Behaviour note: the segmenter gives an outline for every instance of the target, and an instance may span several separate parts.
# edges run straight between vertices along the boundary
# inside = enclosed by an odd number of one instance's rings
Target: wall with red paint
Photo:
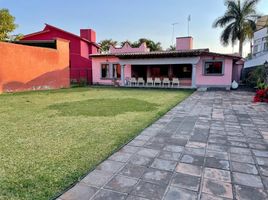
[[[87,40],[92,42],[96,42],[96,34],[94,30],[88,29],[81,29],[80,33],[82,38],[79,38],[81,36],[76,36],[67,32],[56,29],[47,25],[42,32],[36,34],[28,35],[21,40],[51,40],[57,38],[62,38],[70,41],[70,76],[71,80],[79,81],[80,78],[84,78],[88,80],[89,83],[92,83],[92,61],[89,57],[89,54],[96,53],[98,50],[96,46],[87,42],[82,39],[83,38]]]
[[[0,42],[0,53],[1,57],[0,62],[0,93],[5,92],[13,92],[31,90],[39,90],[50,89],[67,88],[70,86],[69,69],[69,41],[61,39],[57,39],[56,43],[57,49],[45,48],[22,45],[4,42]]]

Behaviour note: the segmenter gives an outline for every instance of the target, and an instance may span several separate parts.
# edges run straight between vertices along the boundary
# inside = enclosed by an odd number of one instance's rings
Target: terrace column
[[[121,64],[121,86],[125,86],[125,73],[124,75],[125,71],[125,65],[123,64]]]
[[[196,88],[196,69],[197,65],[195,64],[193,64],[192,67],[192,88]]]

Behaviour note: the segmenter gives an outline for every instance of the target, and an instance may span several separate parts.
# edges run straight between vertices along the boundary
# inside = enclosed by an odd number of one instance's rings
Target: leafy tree
[[[131,41],[127,40],[123,41],[119,44],[122,46],[126,43],[128,43],[132,46],[133,46]]]
[[[132,43],[133,48],[134,47],[138,47],[143,43],[145,42],[148,48],[150,48],[150,51],[160,51],[162,50],[161,43],[159,42],[155,42],[149,39],[144,38],[140,38],[139,40]]]
[[[176,46],[174,45],[170,45],[170,47],[166,50],[171,51],[175,51],[176,50]]]
[[[9,33],[10,33],[16,29],[17,25],[15,23],[15,17],[10,14],[8,9],[0,9],[0,41],[1,41],[9,39]]]
[[[12,35],[8,38],[12,41],[18,41],[22,39],[24,35],[22,34],[14,34],[16,35]]]
[[[103,52],[108,52],[111,45],[115,46],[116,44],[117,46],[118,42],[111,39],[107,39],[103,40],[99,42],[100,50]]]
[[[256,24],[255,22],[258,16],[256,12],[256,6],[259,1],[259,0],[244,0],[242,4],[240,0],[226,0],[225,3],[227,9],[223,16],[219,17],[214,23],[213,26],[214,28],[218,27],[225,28],[223,31],[221,35],[221,40],[224,46],[228,45],[231,42],[233,46],[238,39],[239,43],[239,52],[242,57],[243,49],[243,44],[245,40],[250,39],[253,37],[253,33],[256,29]]]

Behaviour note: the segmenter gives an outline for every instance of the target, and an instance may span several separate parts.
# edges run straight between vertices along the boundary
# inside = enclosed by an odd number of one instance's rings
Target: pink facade
[[[92,68],[95,70],[92,70],[93,74],[93,84],[107,85],[111,85],[112,83],[112,79],[110,78],[101,78],[101,65],[104,64],[108,63],[109,64],[119,64],[120,60],[116,57],[110,57],[108,58],[93,58],[93,63]],[[130,65],[126,65],[124,68],[124,75],[126,78],[130,78],[131,76],[131,67]],[[117,81],[121,85],[123,84],[121,78],[118,78]]]
[[[191,37],[177,37],[176,40],[176,50],[189,50],[193,49],[193,38]]]
[[[110,46],[109,52],[112,53],[130,53],[145,52],[149,52],[150,50],[151,49],[147,48],[146,43],[143,43],[139,46],[141,47],[136,48],[132,48],[128,42],[126,42],[121,48],[117,48],[113,46]]]
[[[201,57],[201,58],[197,65],[196,70],[196,86],[198,87],[202,87],[217,86],[230,87],[232,80],[233,63],[233,59],[228,58],[216,57]],[[204,72],[204,63],[205,61],[209,61],[212,60],[218,60],[223,62],[223,75],[205,75]]]
[[[53,26],[46,24],[45,28],[42,31],[26,35],[22,38],[23,41],[30,40],[52,40],[56,38],[61,38],[70,41],[70,76],[71,80],[75,80],[78,81],[82,78],[86,79],[90,84],[92,81],[92,61],[90,57],[89,59],[89,54],[94,54],[98,52],[98,46],[96,43],[96,34],[94,30],[90,29],[80,29],[80,36],[75,35]]]

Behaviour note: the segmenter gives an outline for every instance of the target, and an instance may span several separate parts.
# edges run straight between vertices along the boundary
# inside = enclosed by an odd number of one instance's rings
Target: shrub
[[[81,87],[85,87],[87,85],[87,81],[86,78],[80,78],[79,81],[79,86]]]
[[[257,67],[252,71],[248,73],[248,76],[246,80],[246,83],[253,87],[255,87],[259,84],[257,83],[262,83],[266,82],[266,71],[264,66],[259,66]]]

